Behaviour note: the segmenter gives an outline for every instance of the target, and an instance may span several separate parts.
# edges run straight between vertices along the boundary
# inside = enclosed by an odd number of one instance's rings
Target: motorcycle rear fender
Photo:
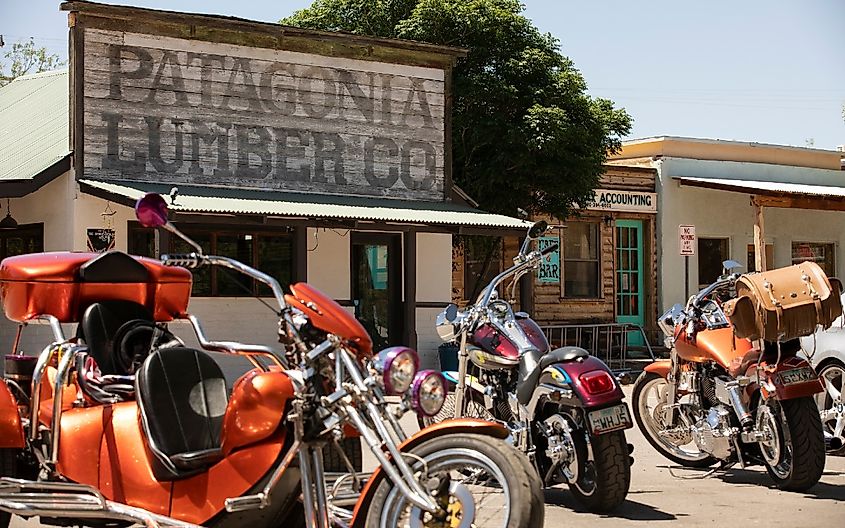
[[[25,447],[24,433],[16,400],[11,393],[6,383],[0,383],[0,448],[21,448]]]
[[[409,452],[415,447],[429,440],[451,434],[479,434],[501,439],[507,438],[510,433],[505,427],[499,424],[482,420],[469,418],[461,418],[459,419],[445,420],[427,427],[421,430],[403,442],[399,447],[400,452]],[[379,485],[386,476],[379,465],[366,483],[353,512],[353,517],[349,527],[354,528],[360,528],[364,526],[368,510],[373,497]]]
[[[668,375],[670,371],[671,367],[671,360],[659,360],[653,362],[645,367],[644,371],[649,373],[653,373],[665,379]]]
[[[604,362],[593,356],[589,356],[581,360],[556,363],[545,369],[540,380],[542,384],[552,382],[562,386],[567,386],[571,388],[583,408],[591,408],[605,406],[622,400],[624,396],[618,382]],[[580,377],[585,373],[600,370],[607,372],[613,380],[614,384],[613,390],[598,394],[592,394],[588,392]]]
[[[805,360],[795,356],[788,359],[776,365],[770,370],[764,361],[761,365],[760,375],[766,380],[759,386],[765,398],[773,397],[778,400],[792,399],[814,395],[824,390],[824,385],[821,379],[817,376],[813,379],[800,383],[785,385],[779,374],[786,371],[803,368],[812,368],[810,364]],[[748,377],[756,378],[757,364],[750,366],[747,372]],[[769,389],[774,386],[774,393]]]

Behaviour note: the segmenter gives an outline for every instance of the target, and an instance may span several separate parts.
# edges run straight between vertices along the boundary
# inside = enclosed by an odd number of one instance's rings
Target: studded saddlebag
[[[808,261],[795,265],[763,272],[742,275],[736,282],[737,297],[725,303],[724,310],[730,319],[737,337],[770,341],[784,341],[812,334],[818,325],[827,328],[842,314],[840,295],[842,284],[837,278],[828,278],[818,264]]]

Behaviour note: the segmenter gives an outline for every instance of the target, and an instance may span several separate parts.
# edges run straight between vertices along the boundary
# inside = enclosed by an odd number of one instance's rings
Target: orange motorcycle
[[[398,422],[407,410],[432,416],[440,410],[447,393],[444,379],[435,371],[419,371],[416,351],[398,346],[373,354],[371,339],[358,321],[334,301],[306,283],[293,284],[287,295],[275,279],[236,260],[208,255],[167,221],[167,206],[159,195],[146,195],[135,205],[138,218],[146,227],[163,227],[197,248],[195,254],[162,256],[161,261],[112,252],[100,254],[58,252],[7,257],[0,265],[0,291],[6,316],[22,325],[38,320],[49,322],[55,338],[37,358],[13,354],[5,357],[5,378],[0,391],[0,527],[9,526],[10,514],[41,517],[43,523],[65,525],[83,521],[86,526],[140,525],[169,527],[290,526],[444,527],[495,526],[520,528],[542,525],[543,507],[539,482],[527,460],[504,440],[508,430],[492,423],[468,419],[445,422],[408,436]],[[188,269],[206,265],[227,267],[269,286],[276,300],[281,351],[238,343],[210,341],[187,308],[193,279]],[[325,471],[323,451],[351,434],[360,435],[378,463],[373,473],[364,474],[338,449],[348,472],[331,480]],[[167,329],[166,322],[186,318],[193,326],[201,349],[191,349]],[[63,323],[79,323],[76,337],[65,337]],[[398,396],[399,404],[387,405],[388,395]]]
[[[737,338],[736,319],[727,317],[723,308],[736,294],[737,281],[743,276],[734,273],[725,275],[690,298],[686,306],[676,305],[661,316],[658,322],[666,336],[666,345],[670,350],[670,359],[649,364],[635,383],[633,394],[635,420],[648,442],[666,458],[686,467],[709,467],[719,462],[723,468],[739,463],[743,467],[762,463],[776,485],[783,490],[803,491],[816,484],[821,477],[825,461],[825,448],[821,422],[813,397],[824,388],[813,368],[795,353],[800,351],[799,339],[773,340],[759,339],[755,341]],[[724,264],[729,269],[739,264],[729,261]],[[814,318],[808,328],[811,333],[816,324]]]

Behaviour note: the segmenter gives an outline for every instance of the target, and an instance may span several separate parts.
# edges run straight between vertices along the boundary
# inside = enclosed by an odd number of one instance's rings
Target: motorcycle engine
[[[722,404],[710,408],[706,416],[699,420],[692,428],[693,438],[699,449],[721,460],[725,460],[731,457],[733,450],[732,438],[735,432],[730,423],[730,410]]]

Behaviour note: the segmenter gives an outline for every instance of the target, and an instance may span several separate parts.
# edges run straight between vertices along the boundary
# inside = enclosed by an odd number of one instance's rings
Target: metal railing
[[[540,325],[552,348],[564,346],[578,346],[584,348],[592,355],[601,359],[614,371],[628,371],[641,369],[644,363],[655,361],[654,352],[644,329],[639,325],[631,323],[597,323],[593,324],[574,324]],[[631,343],[631,336],[640,336],[642,344]]]

